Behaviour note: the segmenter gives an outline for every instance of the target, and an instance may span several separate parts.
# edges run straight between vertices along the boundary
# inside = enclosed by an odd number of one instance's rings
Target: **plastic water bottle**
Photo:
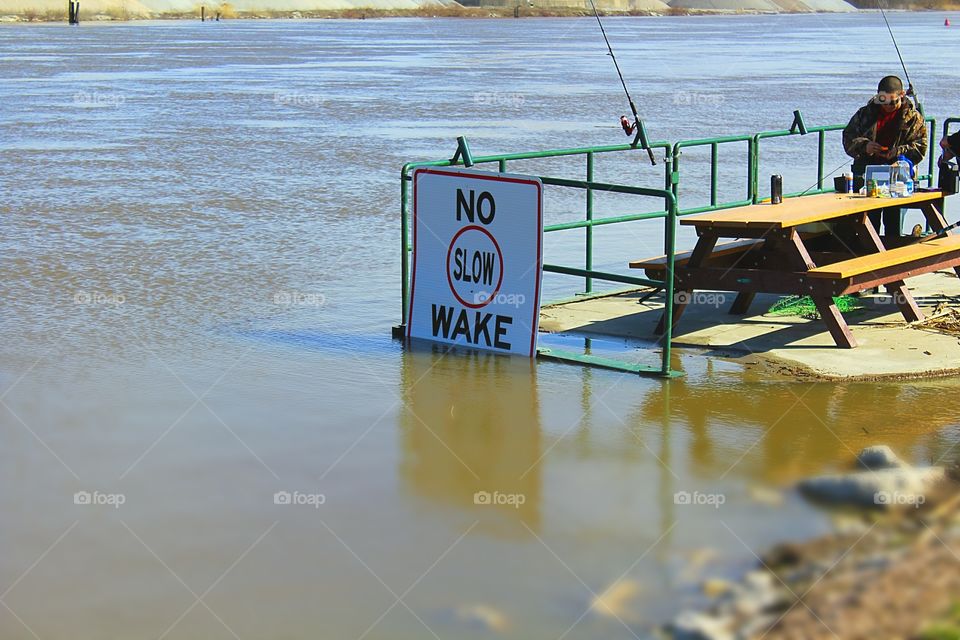
[[[898,177],[897,179],[903,182],[905,186],[903,197],[904,197],[914,194],[913,171],[914,165],[910,160],[903,155],[900,155],[896,164],[897,168]]]

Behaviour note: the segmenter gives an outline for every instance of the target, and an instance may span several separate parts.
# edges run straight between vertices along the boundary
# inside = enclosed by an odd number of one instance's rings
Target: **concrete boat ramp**
[[[760,364],[790,375],[828,379],[896,379],[960,375],[960,332],[950,331],[960,327],[960,282],[951,269],[923,275],[906,281],[909,289],[926,317],[923,322],[907,324],[890,296],[883,293],[863,293],[855,303],[860,307],[844,313],[859,347],[852,349],[838,349],[822,321],[795,316],[774,315],[767,312],[781,296],[758,294],[746,316],[728,314],[735,295],[728,292],[697,291],[674,331],[674,349],[684,353],[739,360],[747,364]],[[656,339],[654,331],[663,309],[663,293],[648,288],[583,298],[542,307],[540,332],[632,339],[650,343]]]

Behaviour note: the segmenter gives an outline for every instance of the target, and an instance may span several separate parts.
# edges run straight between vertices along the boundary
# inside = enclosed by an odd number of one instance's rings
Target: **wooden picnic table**
[[[907,321],[921,320],[923,316],[905,285],[904,278],[953,265],[960,276],[960,235],[917,244],[916,238],[888,238],[886,246],[868,218],[869,212],[888,207],[916,208],[921,210],[930,228],[937,233],[948,226],[942,213],[944,196],[938,191],[923,191],[904,198],[871,198],[850,194],[822,194],[789,198],[775,205],[768,202],[684,217],[679,224],[694,227],[699,238],[689,257],[677,261],[674,271],[676,296],[672,321],[677,322],[698,289],[738,292],[730,313],[746,313],[756,293],[810,295],[838,347],[855,348],[856,342],[833,300],[833,296],[869,289],[884,284]],[[717,246],[720,238],[736,238],[739,242]],[[638,268],[651,265],[649,261],[630,264]]]

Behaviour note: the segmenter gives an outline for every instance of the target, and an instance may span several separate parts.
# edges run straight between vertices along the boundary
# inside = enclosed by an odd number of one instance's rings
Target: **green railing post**
[[[711,206],[717,206],[717,201],[718,168],[718,159],[719,143],[713,142],[711,145],[711,183],[710,202]]]
[[[667,262],[666,266],[665,287],[664,327],[661,369],[661,375],[668,376],[672,373],[670,367],[672,338],[673,310],[675,295],[675,279],[674,275],[675,261],[675,252],[677,217],[677,198],[668,195],[665,199],[667,206],[665,237]]]
[[[824,171],[825,141],[825,136],[826,132],[823,130],[818,131],[818,167],[817,174],[818,178],[817,185],[818,190],[823,189]]]
[[[935,164],[934,157],[938,155],[939,146],[939,142],[936,138],[936,120],[930,118],[930,141],[928,147],[928,187],[933,186],[934,162]],[[945,126],[945,134],[946,132],[946,124]]]
[[[760,137],[757,133],[748,144],[748,196],[755,205],[759,200],[759,141]]]
[[[586,227],[585,234],[585,268],[590,272],[593,268],[593,226],[591,225]],[[594,211],[594,195],[592,187],[586,188],[586,220],[592,223]],[[589,151],[586,155],[586,179],[588,183],[593,183],[594,179],[594,153]],[[593,279],[590,277],[585,277],[585,293],[591,293],[593,289]]]
[[[408,304],[409,256],[408,255],[408,225],[407,204],[408,184],[407,175],[409,165],[405,165],[401,172],[401,250],[402,306],[402,326],[406,326],[407,322]]]

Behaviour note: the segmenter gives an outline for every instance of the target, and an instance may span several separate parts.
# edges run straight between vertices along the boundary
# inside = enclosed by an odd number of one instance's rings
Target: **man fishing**
[[[855,113],[843,131],[843,144],[845,152],[854,159],[852,170],[855,176],[863,176],[867,165],[892,164],[902,155],[916,166],[923,158],[927,150],[927,135],[923,117],[906,97],[902,82],[898,76],[886,76],[879,82],[876,95]],[[875,228],[880,232],[881,220],[887,236],[900,237],[900,207],[889,207],[879,211],[870,212],[870,218]]]

